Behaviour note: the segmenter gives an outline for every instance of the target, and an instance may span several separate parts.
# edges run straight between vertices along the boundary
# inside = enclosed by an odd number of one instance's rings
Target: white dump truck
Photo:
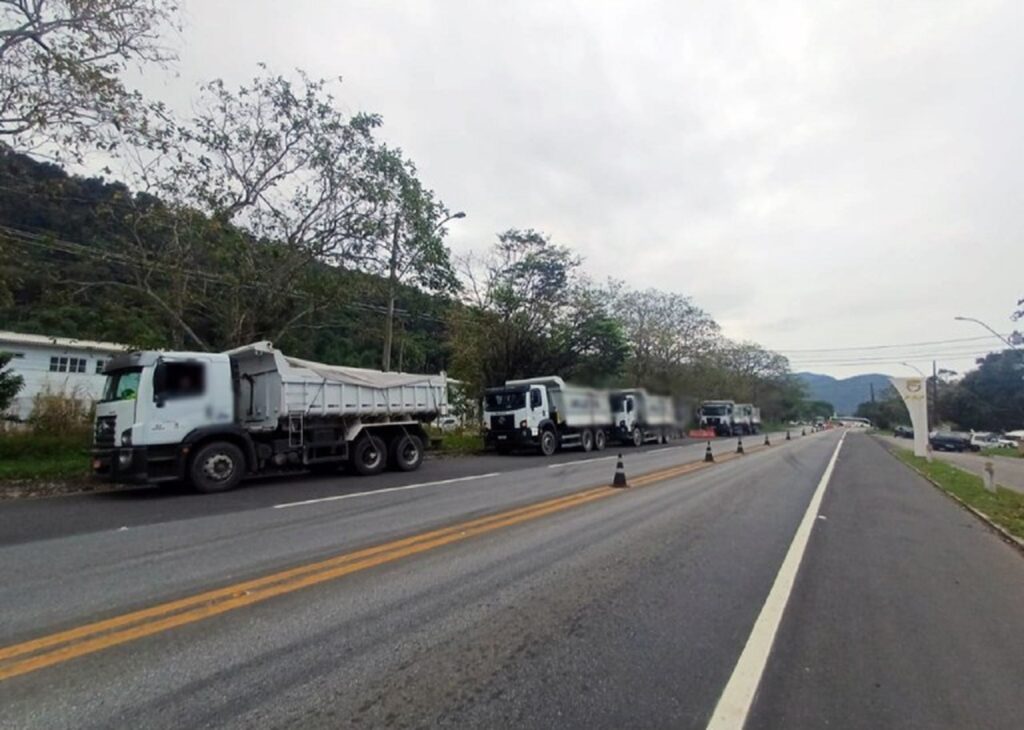
[[[613,435],[622,443],[638,446],[648,442],[665,443],[676,432],[675,409],[672,398],[668,396],[654,395],[641,388],[613,391],[610,395],[613,420]]]
[[[752,404],[735,404],[733,411],[734,432],[746,435],[757,434],[761,429],[761,422],[760,409]]]
[[[734,434],[735,427],[734,418],[735,402],[730,400],[711,400],[702,402],[699,412],[699,424],[702,429],[713,430],[718,436],[730,436]]]
[[[259,342],[222,353],[139,351],[116,356],[107,363],[105,393],[96,407],[92,471],[102,479],[121,482],[152,483],[182,480],[203,492],[220,492],[233,488],[247,475],[306,469],[328,471],[348,462],[358,474],[373,475],[388,467],[407,472],[419,468],[427,439],[422,425],[446,414],[448,389],[445,375],[391,373],[311,362],[287,356],[268,342]]]
[[[483,410],[485,447],[494,449],[501,453],[524,448],[537,449],[542,455],[551,456],[560,448],[579,448],[585,451],[605,449],[613,422],[607,391],[569,385],[556,375],[526,379],[508,380],[503,386],[490,388],[485,391]]]

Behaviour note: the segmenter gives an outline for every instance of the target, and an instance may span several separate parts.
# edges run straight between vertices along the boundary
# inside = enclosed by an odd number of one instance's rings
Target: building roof
[[[0,331],[0,345],[9,344],[59,347],[67,349],[96,350],[115,352],[129,350],[131,346],[123,344],[73,338],[57,337],[44,335],[21,333],[6,331]]]

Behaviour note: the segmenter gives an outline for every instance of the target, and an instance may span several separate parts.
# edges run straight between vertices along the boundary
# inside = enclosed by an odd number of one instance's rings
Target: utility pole
[[[387,315],[382,363],[382,369],[386,372],[390,370],[394,323],[394,312],[397,293],[397,267],[399,251],[400,226],[401,220],[400,215],[396,212],[394,220],[392,245],[389,266]]]
[[[875,391],[873,382],[869,383],[870,389],[870,401],[873,405],[875,402]]]
[[[390,371],[392,346],[394,334],[394,316],[398,287],[398,266],[400,250],[400,233],[401,217],[400,213],[396,213],[394,218],[393,235],[389,265],[388,286],[388,301],[385,331],[385,338],[382,359],[382,368],[385,372]],[[460,211],[448,216],[436,225],[430,235],[436,234],[448,221],[467,217],[464,212]]]
[[[928,410],[929,421],[930,421],[929,433],[935,429],[931,428],[938,425],[937,411],[938,395],[937,360],[933,360],[932,391],[932,403]]]

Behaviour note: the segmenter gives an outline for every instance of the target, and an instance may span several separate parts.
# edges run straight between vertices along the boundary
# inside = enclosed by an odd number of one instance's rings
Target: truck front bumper
[[[92,470],[95,477],[108,482],[140,484],[171,481],[183,478],[186,453],[177,446],[136,446],[138,447],[98,448],[92,450]]]
[[[537,438],[531,433],[530,429],[524,428],[498,431],[493,430],[487,431],[484,438],[486,448],[506,448],[531,447],[536,446],[538,442]]]

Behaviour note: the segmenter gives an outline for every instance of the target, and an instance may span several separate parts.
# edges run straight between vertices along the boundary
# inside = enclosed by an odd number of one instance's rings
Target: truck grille
[[[502,415],[495,415],[491,417],[491,430],[512,430],[514,427],[514,423],[513,416],[509,414]]]
[[[113,446],[115,441],[116,423],[116,416],[101,416],[96,419],[94,438],[94,442],[96,446]]]

